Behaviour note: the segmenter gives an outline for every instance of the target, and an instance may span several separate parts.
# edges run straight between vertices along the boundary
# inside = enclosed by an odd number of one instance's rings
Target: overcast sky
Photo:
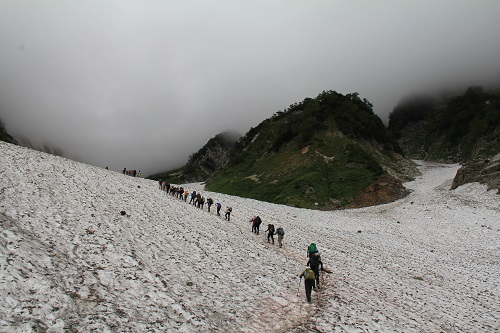
[[[212,137],[223,130],[234,130],[243,134],[276,112],[308,97],[314,97],[324,90],[335,90],[341,93],[357,92],[373,104],[375,112],[386,122],[389,113],[403,96],[431,88],[495,84],[500,78],[500,1],[490,0],[351,1],[319,0],[196,1],[142,0],[0,0],[0,116],[10,134],[27,136],[33,143],[45,143],[62,149],[66,156],[115,170],[140,169],[144,175],[184,165],[189,155],[199,149]]]

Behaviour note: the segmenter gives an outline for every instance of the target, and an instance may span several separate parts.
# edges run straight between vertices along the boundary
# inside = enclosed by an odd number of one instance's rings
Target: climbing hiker
[[[250,221],[252,224],[252,232],[258,234],[258,227],[262,221],[260,217],[258,216],[253,216],[251,220]]]
[[[319,253],[314,253],[310,258],[307,263],[306,265],[308,266],[314,271],[316,279],[316,285],[318,289],[319,287],[319,276],[320,266],[323,271],[323,264],[320,257]]]
[[[275,228],[273,224],[268,224],[268,227],[266,231],[267,233],[268,231],[267,240],[269,244],[271,238],[272,241],[272,244],[274,244],[274,238]]]
[[[195,200],[197,196],[197,192],[195,191],[194,190],[191,194],[191,196],[189,204],[193,204],[193,205],[195,204]]]
[[[278,235],[278,244],[281,249],[282,246],[283,238],[285,234],[285,232],[283,228],[282,227],[278,227],[275,234]]]
[[[210,212],[211,205],[213,204],[213,200],[210,196],[207,200],[207,204],[208,212]]]
[[[312,255],[306,265],[308,266],[314,271],[316,279],[316,288],[320,289],[320,270],[329,273],[331,273],[331,271],[327,269],[324,268],[323,265],[319,252],[315,252],[313,256]]]
[[[314,271],[309,267],[306,267],[304,271],[303,271],[299,276],[301,280],[303,276],[304,277],[305,283],[305,291],[307,302],[311,303],[311,294],[312,290],[315,286],[315,281],[316,279]]]
[[[225,219],[229,221],[230,221],[230,215],[232,211],[232,207],[226,207],[225,215]]]
[[[217,202],[216,207],[217,211],[217,215],[220,216],[220,211],[222,206],[220,202]]]

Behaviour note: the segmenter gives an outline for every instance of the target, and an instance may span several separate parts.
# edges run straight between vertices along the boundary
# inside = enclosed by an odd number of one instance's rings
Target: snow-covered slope
[[[498,195],[477,184],[469,184],[454,191],[447,190],[459,165],[421,164],[422,177],[405,185],[414,192],[405,199],[386,205],[354,210],[323,212],[298,209],[204,191],[204,195],[233,208],[230,223],[212,212],[199,209],[160,191],[156,182],[130,176],[1,142],[0,153],[0,332],[400,332],[491,332],[500,330],[500,207]],[[308,305],[297,276],[306,262],[306,246],[312,242],[318,243],[324,264],[334,272],[322,277],[323,288],[313,295],[313,303]],[[286,234],[283,248],[267,243],[264,231],[268,223],[284,227]],[[252,233],[249,218],[260,214],[264,225],[259,236]]]

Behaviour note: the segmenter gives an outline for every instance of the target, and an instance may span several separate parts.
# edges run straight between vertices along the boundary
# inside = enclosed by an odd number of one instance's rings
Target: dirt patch
[[[395,201],[408,195],[411,192],[403,186],[401,181],[393,177],[384,175],[380,177],[378,181],[368,187],[359,195],[355,198],[349,206],[349,208],[358,208],[383,204]]]

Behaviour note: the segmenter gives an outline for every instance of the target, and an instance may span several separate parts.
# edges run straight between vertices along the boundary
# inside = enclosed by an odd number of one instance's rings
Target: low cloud
[[[139,169],[146,175],[185,164],[189,155],[218,133],[229,129],[244,133],[277,111],[308,97],[314,97],[323,90],[335,90],[341,93],[358,92],[373,103],[375,112],[386,122],[389,113],[401,98],[416,91],[435,90],[443,87],[497,84],[500,47],[498,40],[500,3],[489,1],[462,2],[450,1],[421,1],[409,4],[398,1],[361,2],[327,1],[304,2],[286,1],[239,3],[225,1],[181,3],[177,1],[29,1],[0,1],[0,116],[11,134],[28,137],[34,144],[58,147],[69,157],[119,171],[124,168]]]

